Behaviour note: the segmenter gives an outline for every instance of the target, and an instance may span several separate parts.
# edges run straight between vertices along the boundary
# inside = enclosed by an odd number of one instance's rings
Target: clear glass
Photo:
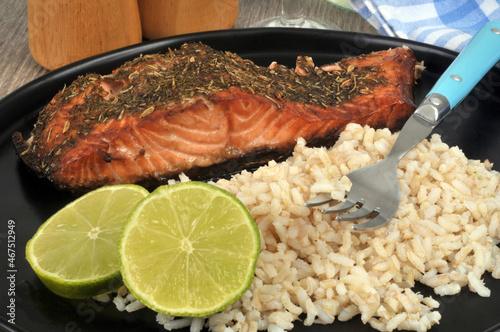
[[[334,23],[322,20],[318,18],[306,17],[304,14],[303,0],[281,0],[282,14],[279,16],[268,18],[254,23],[249,26],[254,27],[285,27],[308,28],[340,30],[340,28]]]

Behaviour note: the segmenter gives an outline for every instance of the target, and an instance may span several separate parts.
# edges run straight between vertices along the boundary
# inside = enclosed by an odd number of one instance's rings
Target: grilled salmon
[[[13,133],[13,142],[20,159],[41,177],[48,179],[58,188],[73,191],[86,191],[100,186],[120,183],[161,184],[182,172],[194,176],[212,175],[215,168],[226,174],[243,166],[264,163],[277,156],[285,156],[291,152],[298,138],[303,137],[310,145],[332,145],[348,123],[355,122],[376,128],[387,127],[397,131],[414,110],[413,94],[416,60],[411,50],[407,46],[345,59],[318,67],[309,56],[299,56],[294,69],[275,63],[263,68],[233,53],[217,51],[201,43],[186,43],[178,49],[163,54],[143,55],[121,66],[108,75],[88,74],[79,78],[59,92],[40,113],[30,137],[25,141],[20,132]]]

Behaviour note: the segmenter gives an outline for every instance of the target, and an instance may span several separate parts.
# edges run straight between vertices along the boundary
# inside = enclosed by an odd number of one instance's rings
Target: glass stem
[[[294,26],[301,25],[304,21],[304,16],[303,11],[302,0],[282,0],[282,15],[281,20],[283,25],[288,26]]]

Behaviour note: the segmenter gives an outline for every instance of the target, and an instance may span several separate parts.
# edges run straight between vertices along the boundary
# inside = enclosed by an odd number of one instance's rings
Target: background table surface
[[[36,63],[30,54],[28,42],[27,21],[27,1],[19,0],[3,0],[0,9],[0,56],[0,99],[11,92],[38,77],[49,72]],[[335,6],[324,0],[305,0],[306,7],[305,14],[335,23],[344,31],[350,31],[375,34],[378,32],[358,14]],[[280,14],[281,9],[279,0],[239,0],[240,12],[234,28],[244,28],[257,21],[272,16],[276,16]]]

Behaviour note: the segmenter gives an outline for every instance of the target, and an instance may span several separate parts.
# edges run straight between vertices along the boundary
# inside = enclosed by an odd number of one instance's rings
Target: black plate
[[[1,219],[0,256],[2,276],[0,280],[0,329],[18,331],[165,331],[155,321],[155,314],[147,309],[130,314],[117,312],[113,304],[103,305],[90,300],[77,301],[64,299],[53,294],[44,287],[33,272],[25,259],[25,245],[44,221],[74,197],[54,190],[28,173],[18,160],[9,138],[15,130],[27,133],[31,130],[33,121],[40,108],[50,100],[57,91],[80,75],[89,72],[108,73],[123,63],[141,54],[164,52],[189,40],[201,41],[217,49],[235,52],[244,58],[249,58],[259,65],[267,66],[273,61],[294,67],[296,55],[310,55],[318,65],[333,62],[344,57],[405,45],[411,46],[419,60],[424,60],[426,69],[415,91],[416,101],[420,101],[439,76],[456,56],[454,52],[410,41],[358,33],[289,29],[246,29],[186,35],[149,42],[88,59],[55,71],[30,83],[0,100],[0,203]],[[482,160],[486,158],[500,166],[500,136],[496,134],[500,125],[500,69],[498,64],[485,77],[477,87],[436,130],[443,135],[444,142],[461,147],[469,158]],[[486,272],[485,283],[492,291],[491,298],[483,298],[465,289],[458,296],[444,297],[435,297],[441,304],[439,310],[443,317],[440,324],[435,326],[431,331],[492,331],[500,326],[500,282]],[[337,331],[373,331],[370,327],[361,323],[359,316],[346,323],[335,321],[333,328]],[[298,321],[294,331],[330,331],[332,326],[315,325],[306,328]],[[416,288],[425,295],[432,295],[431,291],[425,287]],[[8,237],[9,230],[13,231],[15,237]],[[15,325],[8,321],[15,316]]]

